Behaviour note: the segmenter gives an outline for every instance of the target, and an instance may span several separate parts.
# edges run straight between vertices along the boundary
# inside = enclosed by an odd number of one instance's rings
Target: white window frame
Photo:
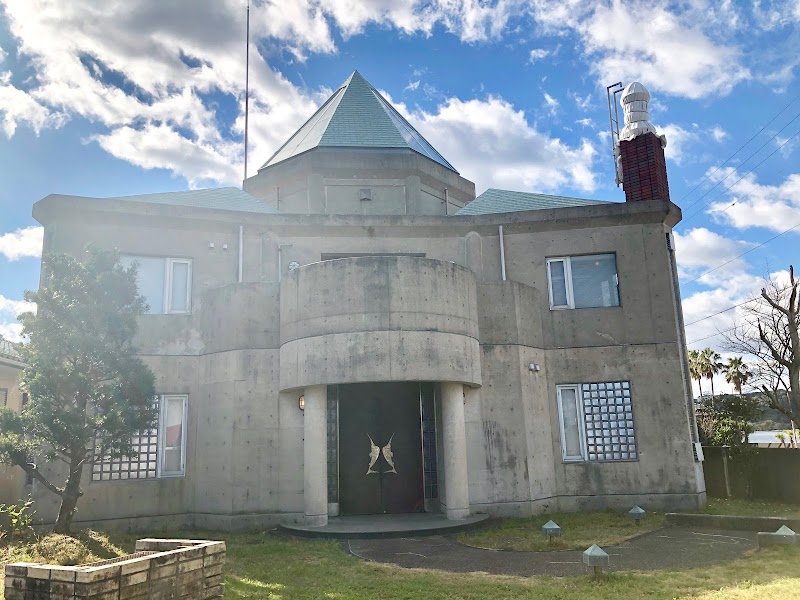
[[[575,304],[572,281],[571,262],[571,256],[560,256],[546,259],[546,265],[548,284],[549,302],[551,310],[562,310],[575,309]],[[554,305],[553,290],[550,265],[554,262],[564,262],[565,283],[567,300],[567,305]],[[618,304],[606,307],[594,307],[597,308],[610,308],[622,305],[619,296],[619,275],[618,268],[616,264],[616,253],[612,252],[605,252],[586,255],[575,255],[578,256],[602,256],[613,255],[615,259],[615,263],[616,271],[614,277],[614,282],[617,287]]]
[[[574,309],[574,298],[572,288],[572,278],[569,257],[556,257],[547,259],[546,263],[550,309],[557,310]],[[564,266],[565,287],[566,291],[567,301],[567,305],[556,305],[554,302],[552,277],[551,274],[551,264],[556,262],[562,262]]]
[[[130,259],[134,262],[141,258],[161,259],[164,263],[164,271],[163,292],[162,307],[160,311],[147,313],[148,314],[191,314],[192,310],[192,259],[156,256],[129,254],[122,254],[122,257]],[[172,296],[173,268],[175,264],[187,264],[187,281],[186,310],[173,310],[172,305]]]
[[[164,394],[159,396],[158,436],[157,447],[157,455],[156,478],[169,478],[184,477],[186,468],[186,445],[187,431],[188,395],[184,394]],[[162,469],[163,459],[163,453],[166,446],[166,416],[168,401],[170,399],[182,399],[182,409],[181,454],[181,469],[178,471],[166,471]]]
[[[165,303],[165,314],[191,314],[192,266],[192,259],[165,258],[165,289],[164,293]],[[174,310],[172,307],[173,268],[175,264],[187,264],[187,270],[186,305],[186,310]]]
[[[582,386],[579,384],[556,385],[559,420],[561,453],[563,462],[582,462],[586,461],[585,427],[585,420],[582,408]],[[564,425],[564,408],[562,398],[562,390],[570,389],[575,391],[576,405],[576,421],[578,425],[579,441],[579,455],[567,455],[565,440],[566,439]]]

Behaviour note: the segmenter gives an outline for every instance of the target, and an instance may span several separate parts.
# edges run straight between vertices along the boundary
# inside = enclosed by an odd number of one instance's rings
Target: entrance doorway
[[[339,386],[339,498],[341,514],[349,515],[424,512],[423,465],[419,383],[380,383],[349,384]]]

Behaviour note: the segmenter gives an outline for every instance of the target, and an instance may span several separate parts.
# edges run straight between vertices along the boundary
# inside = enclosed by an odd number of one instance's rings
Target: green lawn
[[[638,527],[624,512],[605,511],[586,513],[556,513],[527,518],[513,518],[491,523],[483,529],[462,533],[457,537],[460,542],[477,547],[521,551],[564,550],[584,550],[595,543],[602,547],[618,544],[630,538],[662,527],[664,523],[663,514],[649,513]],[[552,518],[562,529],[562,537],[554,538],[551,544],[542,532],[541,527]]]
[[[714,600],[753,600],[758,599],[787,600],[797,598],[800,587],[800,547],[785,547],[758,552],[744,559],[721,565],[683,571],[611,574],[596,582],[587,576],[564,578],[541,577],[523,578],[477,574],[456,574],[419,570],[406,570],[398,567],[364,562],[343,552],[337,543],[276,538],[266,534],[221,534],[192,532],[190,536],[223,539],[229,544],[226,571],[226,599],[301,600],[335,599],[340,600],[444,600],[513,599],[534,598],[548,600],[582,598],[597,600],[679,599]],[[134,538],[128,535],[85,534],[76,542],[50,535],[36,545],[0,546],[0,561],[53,557],[67,562],[78,557],[81,561],[118,555],[131,549]]]
[[[789,504],[756,500],[749,501],[745,500],[731,499],[709,498],[707,506],[704,511],[706,514],[725,515],[754,516],[775,516],[789,518],[800,518],[800,505],[796,504]]]

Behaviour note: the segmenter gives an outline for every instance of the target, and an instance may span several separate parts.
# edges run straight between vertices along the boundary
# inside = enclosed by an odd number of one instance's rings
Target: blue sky
[[[800,1],[763,2],[564,1],[343,0],[255,1],[251,5],[251,171],[261,164],[355,68],[381,90],[418,129],[480,191],[493,187],[622,201],[623,193],[614,183],[609,143],[605,85],[641,80],[652,92],[651,120],[666,138],[671,198],[684,209],[685,221],[676,228],[686,320],[689,340],[722,348],[718,332],[731,326],[738,310],[707,316],[754,296],[766,275],[782,279],[790,261],[800,265],[800,56]],[[31,216],[32,204],[49,193],[110,196],[242,183],[245,0],[164,1],[0,0],[0,159],[4,181],[0,194],[0,334],[16,339],[24,289],[37,287],[41,231]],[[797,224],[797,228],[759,248],[754,247]]]

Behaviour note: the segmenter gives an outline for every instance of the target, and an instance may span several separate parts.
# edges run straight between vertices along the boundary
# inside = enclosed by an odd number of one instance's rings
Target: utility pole
[[[245,114],[244,137],[244,179],[247,180],[248,152],[249,99],[249,43],[250,37],[249,33],[250,27],[250,3],[249,0],[247,1],[246,24],[246,75]]]

